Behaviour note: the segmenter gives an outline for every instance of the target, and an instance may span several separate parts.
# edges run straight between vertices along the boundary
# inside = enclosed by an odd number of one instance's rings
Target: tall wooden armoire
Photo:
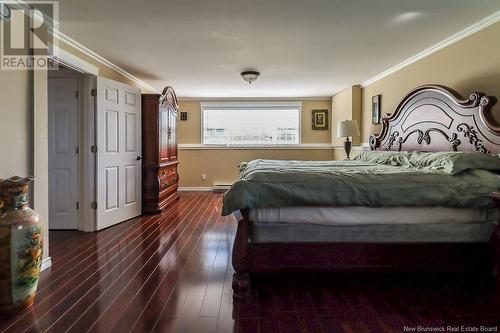
[[[142,162],[143,174],[142,183],[143,213],[156,214],[161,212],[173,202],[179,198],[178,191],[178,179],[177,167],[179,163],[177,156],[177,128],[178,106],[176,95],[172,87],[166,87],[161,95],[157,94],[142,94],[142,141],[143,163]]]

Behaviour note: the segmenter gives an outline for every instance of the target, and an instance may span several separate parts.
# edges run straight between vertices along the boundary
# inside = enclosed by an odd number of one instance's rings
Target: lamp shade
[[[337,137],[347,137],[351,136],[351,137],[360,135],[359,128],[357,123],[356,120],[345,120],[347,121],[342,121],[338,122],[337,133]]]

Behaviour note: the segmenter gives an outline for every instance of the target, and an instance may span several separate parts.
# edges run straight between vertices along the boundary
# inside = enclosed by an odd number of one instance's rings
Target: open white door
[[[77,94],[78,86],[78,78],[49,78],[48,83],[48,107],[49,167],[49,229],[78,229],[78,212],[77,208],[78,194],[78,102]]]
[[[107,79],[97,77],[97,110],[96,114],[97,148],[97,200],[96,231],[141,215],[141,163],[140,158],[142,150],[141,145],[141,93],[140,89]]]

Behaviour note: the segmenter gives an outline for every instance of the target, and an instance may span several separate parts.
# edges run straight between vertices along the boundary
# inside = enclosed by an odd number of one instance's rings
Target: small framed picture
[[[187,121],[188,117],[188,113],[184,111],[182,112],[180,112],[180,120],[183,121]]]
[[[326,109],[321,109],[319,110],[312,110],[312,129],[315,130],[328,130],[328,110]]]
[[[380,94],[372,97],[372,124],[380,124],[381,113],[380,108],[381,99],[381,95]]]

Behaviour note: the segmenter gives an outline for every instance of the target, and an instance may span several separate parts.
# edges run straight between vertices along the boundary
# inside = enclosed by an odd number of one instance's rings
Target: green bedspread
[[[238,209],[251,208],[305,206],[434,206],[463,207],[481,209],[494,208],[494,203],[489,194],[500,189],[500,178],[491,172],[480,169],[471,170],[452,175],[439,171],[425,170],[359,161],[294,161],[272,160],[253,160],[240,169],[240,178],[224,196],[223,215],[227,215]]]

